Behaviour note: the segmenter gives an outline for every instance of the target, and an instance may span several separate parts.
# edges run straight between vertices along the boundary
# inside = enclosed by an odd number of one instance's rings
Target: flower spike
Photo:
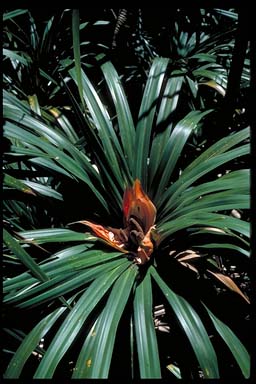
[[[108,227],[104,227],[86,220],[77,222],[86,225],[100,238],[112,247],[124,253],[129,253],[134,255],[134,260],[136,264],[144,264],[149,260],[154,250],[151,231],[155,228],[156,209],[153,203],[143,190],[140,181],[136,179],[132,187],[127,187],[124,193],[122,206],[123,210],[124,228],[122,229]]]

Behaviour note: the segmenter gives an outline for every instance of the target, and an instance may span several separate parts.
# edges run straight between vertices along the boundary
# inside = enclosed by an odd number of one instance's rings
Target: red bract
[[[156,209],[153,203],[145,193],[142,188],[140,181],[136,179],[132,187],[127,187],[124,193],[123,200],[123,210],[124,228],[119,229],[95,224],[86,220],[78,222],[89,226],[97,236],[105,241],[114,248],[125,253],[130,253],[134,255],[135,259],[134,259],[137,264],[144,264],[149,260],[154,248],[152,240],[152,231],[155,227]]]

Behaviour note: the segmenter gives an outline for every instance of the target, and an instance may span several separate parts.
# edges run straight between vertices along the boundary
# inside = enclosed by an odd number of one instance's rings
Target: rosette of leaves
[[[236,311],[230,313],[231,320],[221,314],[222,305],[236,302],[248,314],[248,296],[222,269],[226,257],[245,261],[249,253],[249,224],[246,219],[230,216],[232,210],[246,211],[249,207],[249,171],[246,163],[249,150],[249,129],[245,128],[222,138],[209,146],[192,161],[181,162],[190,139],[197,127],[211,111],[207,110],[192,110],[177,123],[172,121],[171,117],[179,102],[180,79],[169,77],[168,59],[158,57],[153,61],[140,105],[139,115],[135,123],[119,77],[113,65],[107,61],[101,67],[109,97],[102,100],[97,87],[81,68],[78,30],[73,30],[78,35],[74,45],[75,67],[67,69],[69,78],[64,88],[69,94],[78,128],[77,132],[69,120],[65,120],[66,126],[46,112],[40,114],[32,111],[28,103],[17,99],[11,92],[4,91],[4,134],[9,146],[4,157],[4,180],[6,189],[4,243],[4,325],[8,337],[13,339],[4,350],[12,354],[5,372],[5,378],[29,377],[38,378],[56,378],[60,377],[87,378],[129,377],[134,378],[159,378],[174,375],[184,378],[217,378],[235,374],[248,378],[250,370],[246,339],[233,322]],[[70,216],[64,214],[69,204],[74,201],[76,220],[94,220],[101,224],[117,227],[122,222],[122,199],[124,190],[138,178],[143,188],[156,207],[155,246],[149,261],[143,265],[136,265],[131,258],[97,238],[84,228],[68,226]],[[157,311],[161,306],[169,343],[163,343]],[[70,83],[76,84],[78,92],[71,91]],[[227,168],[231,171],[218,173]],[[76,194],[78,188],[84,192]]]

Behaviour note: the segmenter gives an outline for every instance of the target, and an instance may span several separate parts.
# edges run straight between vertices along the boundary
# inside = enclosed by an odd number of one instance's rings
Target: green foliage
[[[9,43],[4,54],[12,62],[18,65],[15,76],[5,67],[3,101],[5,151],[4,156],[4,261],[3,301],[5,309],[4,321],[9,334],[18,329],[19,345],[14,347],[5,372],[5,378],[23,378],[36,350],[40,355],[28,377],[39,378],[71,377],[76,378],[105,378],[117,376],[115,362],[122,359],[128,361],[121,377],[159,378],[174,375],[184,378],[219,378],[227,376],[232,365],[245,378],[249,377],[249,356],[243,334],[234,330],[231,319],[222,319],[218,304],[218,293],[224,292],[229,306],[229,298],[247,309],[248,299],[236,284],[232,284],[217,261],[240,258],[244,262],[249,252],[250,227],[246,217],[249,206],[249,176],[248,161],[250,132],[248,128],[234,129],[229,134],[200,146],[197,141],[199,132],[207,138],[207,123],[213,115],[214,103],[205,109],[204,95],[198,86],[202,78],[214,81],[210,86],[218,92],[218,86],[225,88],[227,72],[217,64],[211,48],[221,46],[221,33],[208,38],[203,33],[198,46],[195,34],[188,35],[177,28],[173,43],[180,58],[188,57],[197,63],[190,75],[174,66],[172,60],[166,57],[156,57],[151,63],[140,104],[138,117],[134,116],[129,99],[116,68],[106,56],[97,57],[97,66],[85,70],[81,56],[81,31],[86,24],[80,24],[79,11],[74,9],[71,17],[74,60],[70,62],[69,53],[62,51],[62,62],[45,76],[43,69],[37,74],[42,82],[51,77],[52,83],[45,88],[50,101],[54,103],[53,76],[55,71],[66,77],[64,82],[58,82],[58,90],[70,107],[71,113],[66,115],[58,105],[47,107],[34,87],[33,96],[21,81],[24,71],[32,72],[35,58],[14,47],[15,35],[8,23]],[[155,235],[156,247],[149,263],[142,266],[134,265],[131,255],[118,252],[70,222],[89,218],[98,223],[115,227],[122,224],[122,199],[124,191],[137,177],[157,208]],[[29,45],[34,52],[39,49],[42,54],[55,42],[49,38],[55,19],[48,21],[40,44],[32,16],[27,12],[32,27]],[[167,345],[163,346],[154,308],[162,304],[169,328]],[[4,15],[7,23],[22,15],[21,9]],[[8,311],[29,320],[27,326],[8,315]],[[220,275],[222,279],[221,292],[213,279]],[[230,216],[233,209],[243,213],[241,218]],[[228,368],[219,363],[222,358],[227,358]],[[186,365],[179,351],[186,350]],[[230,11],[225,16],[235,20],[235,14]],[[37,347],[43,337],[46,343],[43,348]],[[184,83],[192,90],[187,95],[184,89]],[[94,81],[99,75],[101,83]]]

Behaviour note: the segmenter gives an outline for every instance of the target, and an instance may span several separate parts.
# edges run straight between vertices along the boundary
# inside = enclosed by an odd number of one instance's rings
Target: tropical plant
[[[231,93],[236,101],[232,109],[232,113],[240,114],[244,107],[241,101],[241,94],[248,92],[250,76],[248,49],[246,47],[247,14],[245,10],[237,9],[226,10],[214,8],[210,9],[190,8],[178,8],[167,14],[165,9],[147,9],[129,10],[119,9],[114,36],[116,48],[119,54],[114,57],[114,62],[123,75],[123,80],[136,86],[139,80],[147,77],[154,57],[170,57],[170,69],[174,77],[180,77],[184,80],[180,84],[180,100],[181,116],[176,112],[179,120],[185,110],[207,108],[223,108],[231,65],[233,61],[235,82],[239,86],[234,88],[234,82],[230,80],[228,98]],[[232,59],[235,43],[237,46],[240,65],[236,65],[237,58]],[[240,97],[236,92],[239,87]],[[244,42],[238,44],[239,39]],[[144,82],[140,81],[143,88]],[[125,54],[128,49],[129,55]],[[226,108],[224,113],[228,114]],[[223,111],[220,112],[223,118]]]
[[[17,95],[21,98],[28,97],[32,108],[36,104],[35,95],[42,107],[47,106],[63,104],[62,93],[60,64],[63,59],[73,65],[72,32],[71,18],[73,10],[69,9],[55,11],[50,17],[49,12],[45,14],[46,21],[42,21],[42,17],[30,10],[24,9],[18,9],[13,11],[6,11],[3,15],[3,70],[3,75],[4,87]],[[109,24],[109,22],[104,20],[98,20],[95,22],[84,22],[79,25],[79,29],[82,36],[81,47],[81,54],[83,61],[85,67],[91,65],[92,61],[92,57],[96,55],[100,45],[100,52],[107,51],[108,47],[96,42],[93,43],[89,41],[97,28]]]
[[[8,89],[3,91],[4,113],[4,137],[7,148],[4,155],[4,260],[4,325],[7,336],[6,353],[12,354],[5,372],[5,378],[31,377],[36,378],[68,377],[77,378],[138,377],[145,378],[167,377],[172,374],[184,378],[249,377],[249,357],[246,338],[240,325],[245,326],[246,321],[233,322],[239,310],[247,314],[249,299],[223,268],[234,260],[242,260],[245,266],[249,253],[249,224],[245,217],[249,206],[249,172],[247,161],[249,150],[249,127],[231,133],[210,145],[193,160],[185,156],[198,125],[206,132],[205,116],[211,116],[212,110],[190,110],[178,122],[171,119],[180,102],[180,85],[183,79],[170,75],[170,59],[154,58],[146,83],[136,125],[118,74],[111,62],[105,61],[101,66],[105,88],[96,86],[81,66],[78,13],[73,11],[73,36],[75,67],[64,61],[62,70],[68,79],[62,85],[70,101],[74,117],[72,121],[62,116],[56,119],[38,103],[35,111],[26,99],[20,99]],[[231,314],[222,309],[231,303],[234,307]],[[231,216],[232,210],[243,213],[241,218]]]

